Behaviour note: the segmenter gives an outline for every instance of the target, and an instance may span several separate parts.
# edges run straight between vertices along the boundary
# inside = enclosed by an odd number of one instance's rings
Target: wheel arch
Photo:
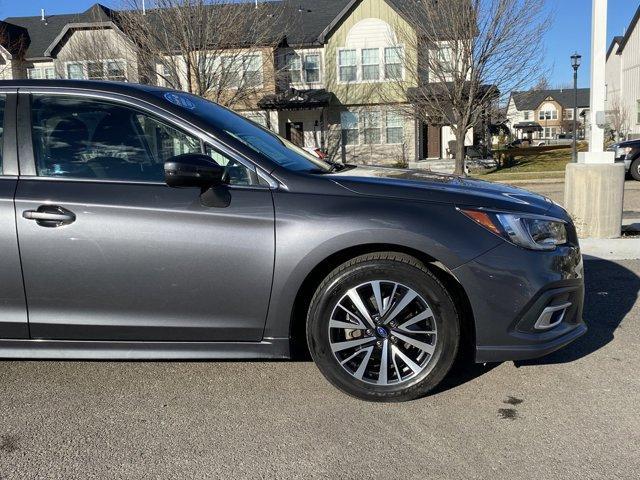
[[[306,341],[306,324],[307,310],[312,297],[316,289],[327,275],[338,266],[358,256],[376,252],[395,252],[409,255],[417,259],[427,267],[445,287],[452,296],[461,319],[461,333],[460,354],[466,357],[474,352],[475,344],[475,323],[471,306],[468,296],[463,286],[451,271],[442,263],[432,256],[424,252],[407,246],[385,243],[372,243],[352,246],[333,253],[316,264],[305,277],[299,287],[294,300],[289,318],[290,326],[291,353],[293,358],[305,358],[309,356]]]

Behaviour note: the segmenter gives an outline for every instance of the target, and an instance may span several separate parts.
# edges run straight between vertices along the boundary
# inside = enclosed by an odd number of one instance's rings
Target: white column
[[[585,153],[580,153],[578,161],[582,163],[614,163],[614,153],[603,151],[604,137],[606,82],[605,78],[606,52],[607,0],[592,0],[592,21],[591,44],[590,100],[589,121],[590,131],[588,136],[589,142],[589,151]]]
[[[614,162],[614,152],[603,152],[604,128],[606,38],[607,0],[592,0],[591,82],[589,151],[578,153],[578,163],[569,163],[566,168],[565,183],[565,207],[571,215],[580,237],[610,238],[620,236],[621,229],[625,173],[623,164]]]

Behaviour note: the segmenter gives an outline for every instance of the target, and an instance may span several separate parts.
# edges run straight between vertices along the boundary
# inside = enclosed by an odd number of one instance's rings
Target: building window
[[[379,56],[380,54],[378,48],[370,48],[361,50],[362,74],[362,80],[367,81],[375,81],[379,80],[379,64],[380,60]]]
[[[169,64],[164,63],[159,66],[160,76],[158,83],[161,86],[163,86],[177,89],[180,88],[180,83],[177,79],[175,72],[175,67],[170,66]]]
[[[573,120],[573,109],[568,108],[563,110],[563,118],[566,120]]]
[[[364,124],[363,129],[364,137],[364,144],[381,144],[380,114],[380,112],[375,110],[370,110],[365,112],[363,116]]]
[[[108,60],[106,63],[106,78],[110,80],[119,81],[126,81],[125,69],[124,62],[115,60]]]
[[[224,55],[220,57],[220,68],[219,77],[221,85],[225,88],[256,87],[260,87],[263,83],[262,70],[262,57],[259,53],[257,54],[239,55],[235,56],[229,55]]]
[[[550,139],[556,138],[557,132],[557,127],[544,127],[541,138]]]
[[[403,138],[404,134],[403,121],[402,116],[397,112],[391,111],[386,112],[386,144],[399,144],[403,143],[404,139]]]
[[[103,68],[103,62],[87,62],[87,78],[90,80],[102,80],[104,75]]]
[[[359,119],[359,114],[352,112],[341,112],[341,118],[342,140],[343,145],[359,145],[359,133],[358,129]]]
[[[121,60],[102,60],[98,61],[92,61],[68,63],[66,68],[67,72],[67,78],[70,79],[107,80],[118,81],[126,81],[125,63]]]
[[[284,69],[288,83],[318,83],[321,81],[320,64],[321,62],[319,53],[300,54],[298,53],[289,53],[285,55]]]
[[[55,79],[55,71],[54,67],[34,67],[27,69],[27,77],[30,79]]]
[[[85,79],[83,64],[79,63],[72,63],[67,65],[67,75],[68,79]]]
[[[262,76],[262,56],[259,54],[254,54],[250,55],[243,56],[244,80],[244,85],[250,87],[257,87],[261,86],[263,81]]]
[[[285,60],[285,69],[287,73],[288,77],[288,82],[293,83],[301,83],[302,79],[302,75],[301,70],[302,64],[301,59],[299,55],[295,53],[291,53],[286,55]]]
[[[305,55],[304,66],[305,78],[307,83],[316,83],[320,82],[320,54],[315,53]]]
[[[384,51],[385,73],[385,79],[390,80],[396,80],[402,78],[402,66],[401,62],[402,58],[402,47],[387,47]]]
[[[220,58],[221,72],[221,79],[224,87],[237,88],[241,85],[242,76],[241,75],[241,69],[237,58],[232,56],[224,56]]]
[[[357,80],[357,71],[356,54],[356,50],[340,50],[338,55],[339,57],[339,80],[342,82],[353,82]]]
[[[558,118],[558,114],[557,110],[553,109],[549,109],[547,110],[540,110],[539,113],[539,120],[557,120]]]
[[[524,120],[526,121],[530,120],[530,111],[524,111]]]

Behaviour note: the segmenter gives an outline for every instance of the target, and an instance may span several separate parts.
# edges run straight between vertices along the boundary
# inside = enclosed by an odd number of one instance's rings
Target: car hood
[[[551,200],[541,195],[522,189],[502,184],[450,175],[438,174],[421,170],[402,169],[379,167],[360,166],[329,175],[336,183],[353,192],[364,195],[446,203],[462,206],[470,206],[542,214],[550,214],[563,218],[568,218],[565,211]]]

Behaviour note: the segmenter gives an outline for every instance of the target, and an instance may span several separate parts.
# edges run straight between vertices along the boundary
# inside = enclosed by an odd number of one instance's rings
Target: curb
[[[542,179],[520,180],[503,180],[505,179],[497,180],[492,180],[493,182],[500,183],[516,185],[539,184],[560,184],[565,182],[564,178],[552,178],[546,179]]]

